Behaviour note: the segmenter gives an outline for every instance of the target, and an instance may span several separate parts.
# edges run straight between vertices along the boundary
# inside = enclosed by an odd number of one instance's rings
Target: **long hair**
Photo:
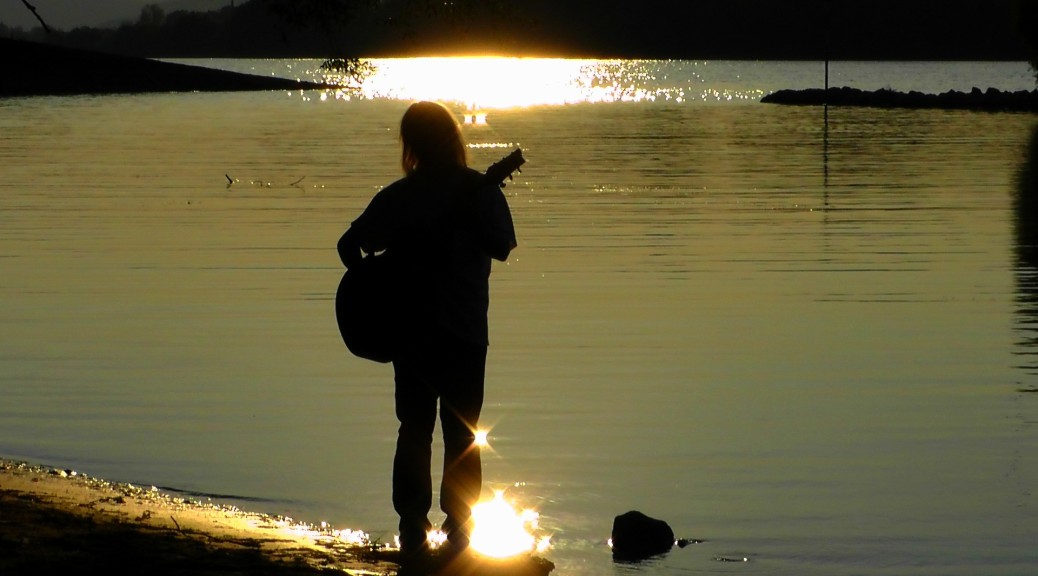
[[[436,102],[423,101],[412,104],[402,117],[400,127],[400,138],[402,146],[402,166],[405,173],[409,175],[420,167],[430,168],[458,166],[463,167],[467,166],[466,148],[459,125],[454,116],[444,105]]]

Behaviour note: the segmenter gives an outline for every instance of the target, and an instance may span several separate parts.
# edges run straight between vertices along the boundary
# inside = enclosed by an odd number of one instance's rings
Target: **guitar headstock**
[[[512,180],[514,172],[521,172],[520,167],[526,162],[523,156],[521,148],[516,148],[512,153],[493,164],[486,170],[485,177],[488,181],[503,187],[505,178]]]

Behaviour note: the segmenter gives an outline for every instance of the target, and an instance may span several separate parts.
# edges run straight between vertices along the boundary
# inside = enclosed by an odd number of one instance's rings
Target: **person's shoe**
[[[401,542],[400,551],[401,560],[424,557],[429,555],[430,548],[427,541],[423,540],[419,542]]]
[[[434,572],[433,559],[431,552],[427,544],[423,542],[422,545],[402,546],[401,547],[397,562],[400,566],[398,572],[398,576],[428,576]]]
[[[464,523],[458,524],[448,519],[441,529],[446,535],[446,541],[445,545],[449,545],[454,549],[459,552],[463,551],[468,548],[470,539],[468,523]]]
[[[428,551],[429,547],[428,538],[428,534],[430,527],[428,521],[423,519],[422,521],[405,522],[401,520],[398,539],[399,544],[402,555],[417,555]]]
[[[429,563],[428,559],[423,560],[413,560],[407,563],[401,564],[396,573],[397,576],[434,576],[438,570]]]
[[[464,569],[466,565],[470,560],[467,543],[461,544],[448,540],[432,552],[432,563],[436,571],[445,575],[450,574],[465,573],[470,572]]]

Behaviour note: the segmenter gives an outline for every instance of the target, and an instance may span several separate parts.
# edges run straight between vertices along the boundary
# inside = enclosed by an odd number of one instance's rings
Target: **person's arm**
[[[402,184],[398,181],[377,193],[362,213],[353,221],[337,243],[337,249],[340,259],[347,268],[357,265],[365,256],[384,250],[394,230],[387,222],[393,222],[391,218],[387,220],[387,214],[393,214],[393,198],[392,191],[400,189]]]
[[[517,245],[514,227],[508,203],[501,189],[497,185],[483,187],[477,193],[477,232],[481,246],[485,253],[496,260],[506,261],[510,253]]]
[[[350,226],[340,238],[337,244],[337,249],[341,262],[348,268],[354,267],[362,260],[363,256],[360,239],[355,226]]]

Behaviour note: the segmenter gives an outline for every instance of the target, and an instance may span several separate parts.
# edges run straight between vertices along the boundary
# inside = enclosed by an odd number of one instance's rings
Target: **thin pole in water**
[[[824,71],[824,85],[823,114],[823,206],[825,210],[829,208],[828,188],[829,182],[829,121],[828,114],[829,92],[829,70],[830,48],[830,20],[831,0],[825,0],[824,21],[824,58],[825,62]]]
[[[829,94],[829,68],[830,52],[831,34],[830,30],[831,26],[831,0],[825,0],[823,24],[824,30],[824,82],[825,96],[824,103],[828,104]]]

